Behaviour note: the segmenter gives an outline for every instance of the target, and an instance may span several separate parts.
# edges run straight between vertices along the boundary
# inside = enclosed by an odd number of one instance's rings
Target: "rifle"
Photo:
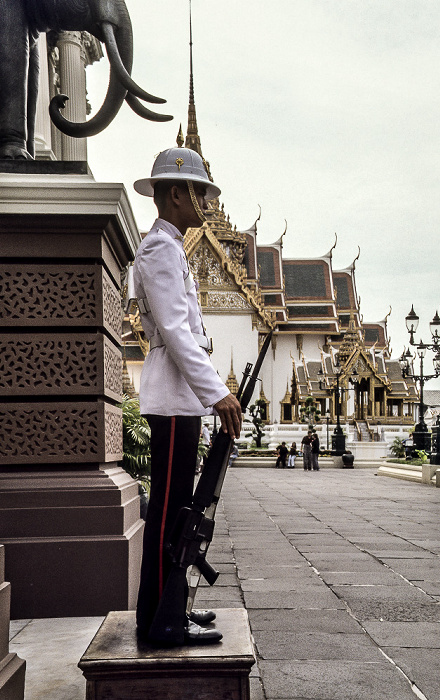
[[[179,511],[166,548],[171,558],[172,566],[149,633],[150,638],[157,644],[169,645],[180,645],[184,643],[185,607],[187,592],[187,569],[194,564],[210,585],[214,584],[219,574],[206,560],[206,553],[213,536],[215,510],[219,500],[233,442],[227,433],[220,430],[215,439],[194,493],[191,506],[183,508]],[[252,372],[252,363],[247,363],[237,395],[243,414],[253,394],[260,370],[271,340],[272,331],[266,337]]]

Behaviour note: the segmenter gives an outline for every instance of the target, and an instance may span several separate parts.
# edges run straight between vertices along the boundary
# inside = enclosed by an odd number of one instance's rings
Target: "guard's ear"
[[[169,191],[170,199],[173,205],[176,206],[180,206],[182,201],[183,192],[181,188],[176,185],[173,185],[170,189]]]

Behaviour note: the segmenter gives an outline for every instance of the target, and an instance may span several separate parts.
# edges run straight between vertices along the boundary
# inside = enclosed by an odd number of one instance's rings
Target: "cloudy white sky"
[[[392,309],[389,326],[393,356],[400,354],[407,339],[404,318],[413,303],[421,319],[420,334],[427,343],[431,318],[440,305],[438,277],[440,266],[439,144],[440,140],[440,4],[435,0],[271,0],[192,0],[195,97],[201,145],[232,221],[241,230],[248,228],[262,211],[257,237],[260,244],[274,242],[288,225],[284,243],[284,257],[310,257],[324,255],[333,244],[335,231],[339,240],[334,255],[335,270],[349,266],[361,248],[360,259],[356,262],[358,292],[365,321],[379,321]],[[149,173],[155,154],[174,144],[180,121],[186,130],[189,74],[189,0],[126,0],[133,24],[135,49],[133,76],[144,88],[168,100],[159,110],[174,115],[174,121],[164,124],[144,122],[125,105],[106,132],[89,140],[89,163],[97,180],[125,182],[139,227],[147,230],[155,216],[153,204],[133,191],[132,181]],[[88,69],[89,98],[96,109],[106,89],[106,59]]]

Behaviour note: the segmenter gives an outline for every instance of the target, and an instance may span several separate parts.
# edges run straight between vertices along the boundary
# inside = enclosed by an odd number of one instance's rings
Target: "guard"
[[[151,429],[151,490],[145,528],[141,579],[137,608],[137,627],[139,636],[156,645],[166,646],[166,639],[153,639],[149,631],[171,567],[165,547],[170,532],[180,508],[191,505],[202,416],[216,412],[220,417],[222,429],[233,439],[239,437],[242,419],[240,404],[220,379],[209,359],[210,341],[206,335],[197,296],[197,287],[190,271],[183,244],[187,228],[199,228],[205,220],[206,200],[218,197],[221,191],[209,178],[202,159],[195,151],[179,147],[169,149],[159,154],[152,168],[151,177],[139,180],[133,185],[138,193],[153,197],[158,210],[158,218],[138,249],[134,264],[134,286],[144,331],[149,343],[149,351],[142,370],[140,392],[140,411],[147,419]],[[186,601],[182,601],[178,624],[183,624],[185,644],[217,643],[222,636],[218,629],[201,627],[215,618],[212,611],[193,611],[190,621],[185,615]]]

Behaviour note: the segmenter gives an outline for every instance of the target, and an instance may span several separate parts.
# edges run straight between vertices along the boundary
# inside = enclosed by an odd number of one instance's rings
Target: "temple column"
[[[60,32],[57,44],[59,50],[60,72],[60,85],[61,93],[70,96],[62,115],[70,121],[81,122],[86,121],[86,110],[85,59],[84,49],[81,43],[81,32],[73,31],[71,32]],[[87,161],[87,139],[72,138],[62,133],[61,137],[62,149],[62,160],[73,161]]]

